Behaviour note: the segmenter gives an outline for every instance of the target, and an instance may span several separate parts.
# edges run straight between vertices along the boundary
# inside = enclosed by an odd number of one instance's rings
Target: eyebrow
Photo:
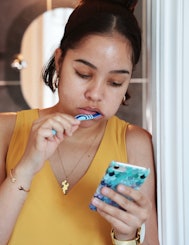
[[[77,60],[73,60],[75,61],[86,65],[96,70],[97,70],[97,67],[92,64],[89,62],[85,60],[81,59],[75,59]]]
[[[93,69],[97,70],[97,67],[92,64],[89,62],[85,60],[81,59],[77,59],[73,61],[75,61],[81,63],[90,67]],[[113,70],[108,73],[114,74],[112,73],[123,74],[130,74],[130,72],[129,71],[124,69],[119,69],[121,70]]]

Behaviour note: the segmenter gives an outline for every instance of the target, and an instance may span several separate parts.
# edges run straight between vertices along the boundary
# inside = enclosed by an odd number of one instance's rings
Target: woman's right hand
[[[80,122],[73,117],[65,114],[57,113],[42,117],[35,121],[34,121],[26,144],[22,157],[13,170],[7,173],[6,168],[6,161],[7,153],[11,138],[14,131],[16,120],[16,113],[12,114],[6,114],[0,115],[0,187],[0,244],[7,244],[10,238],[21,210],[23,207],[24,203],[28,196],[28,192],[23,190],[30,190],[32,181],[36,173],[43,167],[45,160],[52,156],[61,142],[63,141],[66,136],[71,136],[74,131],[79,127]],[[52,129],[56,130],[57,134],[53,136]],[[22,185],[22,191],[18,188]],[[13,178],[15,178],[14,183],[12,182]],[[12,163],[13,166],[16,163]]]
[[[21,160],[17,168],[21,168],[33,175],[37,173],[42,167],[45,161],[46,160],[53,155],[59,145],[64,139],[65,136],[70,136],[78,129],[80,122],[71,116],[66,114],[59,113],[55,113],[44,117],[37,120],[33,123],[26,148]],[[52,129],[56,130],[56,135],[53,135]]]

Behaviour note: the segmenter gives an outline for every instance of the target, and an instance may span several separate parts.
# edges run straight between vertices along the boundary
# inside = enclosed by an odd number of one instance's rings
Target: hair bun
[[[105,2],[112,3],[120,5],[124,7],[132,12],[134,11],[135,7],[138,2],[138,0],[81,0],[81,2],[82,4],[94,2],[93,3],[96,1],[97,2]]]
[[[138,2],[138,0],[110,0],[110,2],[117,4],[119,4],[123,6],[132,12],[134,11],[135,7]]]

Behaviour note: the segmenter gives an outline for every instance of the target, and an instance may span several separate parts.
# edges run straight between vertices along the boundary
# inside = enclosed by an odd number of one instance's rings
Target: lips
[[[86,107],[84,108],[79,108],[79,114],[93,114],[91,115],[98,113],[102,114],[99,109],[95,108]]]

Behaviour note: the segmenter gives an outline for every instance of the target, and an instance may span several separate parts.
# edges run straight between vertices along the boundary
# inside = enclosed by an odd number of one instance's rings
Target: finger
[[[65,135],[71,136],[76,129],[77,129],[80,122],[79,122],[73,118],[72,118],[69,116],[64,115],[60,114],[57,114],[52,117],[48,118],[46,118],[46,120],[41,121],[37,121],[35,122],[36,126],[38,129],[41,136],[48,138],[57,137],[61,139]]]
[[[118,192],[115,191],[110,188],[105,187],[101,190],[103,195],[104,195],[108,197],[117,203],[124,209],[128,211],[131,209],[136,206],[145,207],[147,203],[147,199],[145,198],[143,194],[138,191],[124,185],[119,185],[117,189]],[[134,204],[136,205],[133,205]]]
[[[80,123],[79,121],[74,118],[70,116],[65,114],[64,115],[60,114],[62,115],[57,115],[55,118],[55,120],[61,124],[59,125],[63,127],[63,132],[59,131],[62,133],[68,136],[71,136],[76,129],[77,129]]]
[[[116,218],[118,217],[115,217],[107,213],[102,211],[103,210],[98,210],[98,213],[105,219],[110,223],[111,227],[115,230],[119,230],[119,233],[127,234],[131,234],[134,230],[135,233],[136,227],[134,226],[131,225],[133,224],[124,222],[122,220],[118,219]]]
[[[132,214],[130,215],[136,217],[136,220],[134,220],[134,224],[135,222],[139,223],[141,222],[142,223],[148,218],[150,209],[149,205],[149,201],[140,192],[124,186],[124,191],[122,191],[121,195],[118,193],[109,188],[105,187],[101,189],[102,194],[106,196],[112,200],[119,205],[122,209],[123,210],[127,211],[127,214]],[[124,221],[125,216],[120,216],[120,220],[121,218],[125,223],[125,219]],[[142,200],[141,202],[137,202],[138,200]],[[127,192],[126,190],[127,188]],[[142,206],[141,204],[142,202]]]
[[[136,233],[136,229],[140,226],[140,222],[137,221],[136,217],[133,216],[127,212],[124,211],[110,205],[109,205],[102,201],[98,199],[96,199],[97,212],[105,219],[109,222],[114,229],[115,230],[119,231],[119,233],[125,234],[125,235],[134,233],[135,234]]]
[[[52,140],[56,138],[62,139],[63,138],[64,128],[61,124],[61,123],[52,118],[42,123],[42,124],[38,122],[34,125],[33,129],[37,132],[38,135],[46,139]]]
[[[108,204],[103,201],[99,200],[98,198],[94,198],[92,201],[93,204],[97,207],[97,211],[113,225],[115,225],[115,219],[116,220],[117,220],[116,222],[120,222],[132,228],[136,228],[140,226],[141,222],[138,218],[135,213],[130,213],[124,210],[114,206]]]
[[[138,190],[136,190],[132,188],[128,187],[124,185],[118,185],[117,190],[118,192],[124,196],[129,197],[130,201],[131,200],[139,206],[143,208],[146,207],[148,207],[150,210],[150,205],[149,201],[143,193]]]
[[[120,193],[115,191],[110,188],[106,187],[105,187],[103,188],[102,188],[101,192],[102,194],[110,199],[119,205],[122,209],[127,211],[130,212],[133,210],[133,206],[137,206],[136,205],[133,201],[132,197],[128,195],[125,194],[125,192],[120,194]]]
[[[53,119],[57,121],[62,122],[65,120],[69,122],[71,123],[69,124],[75,125],[79,125],[80,123],[81,122],[77,120],[73,117],[67,114],[57,113],[52,113],[54,114],[47,115],[43,117],[36,120],[35,123],[40,124],[40,125],[47,121],[51,119]]]

